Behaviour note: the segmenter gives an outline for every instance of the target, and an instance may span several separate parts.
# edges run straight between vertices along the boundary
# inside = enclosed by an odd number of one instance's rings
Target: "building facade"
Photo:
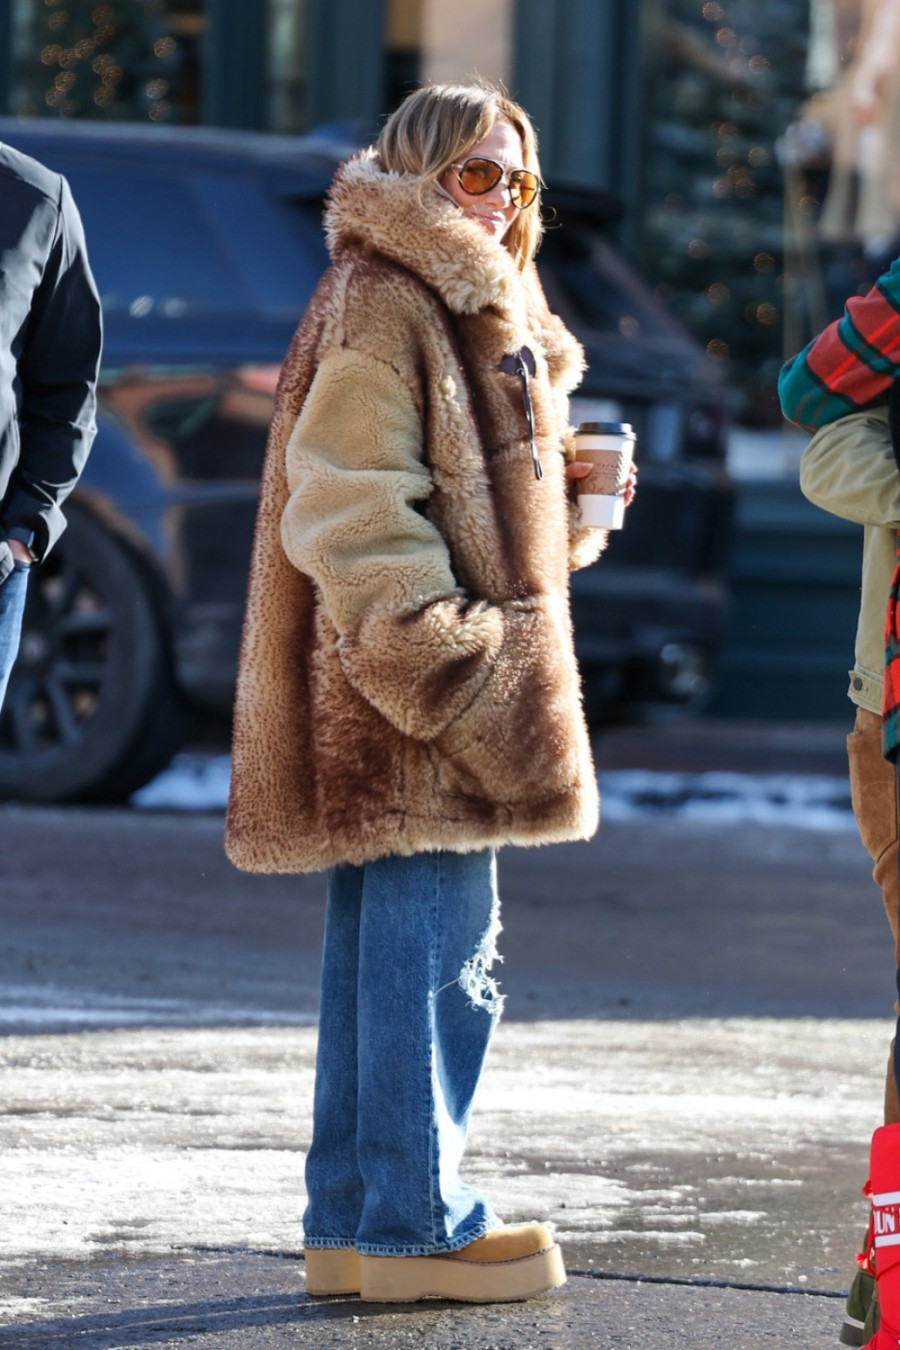
[[[0,0],[0,108],[20,116],[95,117],[303,132],[325,123],[351,121],[362,135],[373,135],[382,118],[417,81],[478,74],[503,81],[530,110],[539,128],[546,176],[550,181],[611,190],[625,202],[619,237],[670,306],[730,374],[739,418],[775,425],[774,381],[780,364],[833,314],[847,294],[865,287],[897,246],[900,217],[900,160],[893,151],[900,108],[900,0],[253,0]]]

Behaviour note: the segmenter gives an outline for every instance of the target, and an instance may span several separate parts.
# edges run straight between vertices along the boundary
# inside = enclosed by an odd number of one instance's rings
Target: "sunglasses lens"
[[[483,195],[496,187],[505,174],[502,166],[491,160],[474,157],[468,159],[458,167],[458,181],[467,193],[474,196]],[[520,209],[528,207],[536,197],[539,185],[537,176],[529,171],[523,169],[510,172],[508,182],[510,198],[513,204]]]
[[[538,181],[536,176],[527,170],[513,172],[510,176],[509,185],[511,199],[518,208],[525,208],[531,205],[536,196],[538,188]]]
[[[476,158],[470,158],[463,163],[459,170],[459,181],[464,190],[471,195],[481,195],[491,190],[499,182],[502,175],[502,167],[489,160]]]

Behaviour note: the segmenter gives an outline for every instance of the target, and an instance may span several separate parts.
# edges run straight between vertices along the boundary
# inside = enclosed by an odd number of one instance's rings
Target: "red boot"
[[[877,1129],[872,1137],[870,1176],[876,1275],[880,1316],[879,1328],[864,1350],[896,1350],[900,1343],[900,1124],[890,1124]]]

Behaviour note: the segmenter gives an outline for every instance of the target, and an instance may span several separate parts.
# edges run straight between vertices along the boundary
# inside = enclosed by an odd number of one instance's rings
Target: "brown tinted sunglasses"
[[[452,166],[456,171],[459,184],[468,195],[477,196],[489,193],[502,179],[507,186],[512,204],[519,209],[524,209],[532,204],[538,194],[539,182],[537,175],[525,169],[506,169],[500,163],[484,157],[471,157]]]

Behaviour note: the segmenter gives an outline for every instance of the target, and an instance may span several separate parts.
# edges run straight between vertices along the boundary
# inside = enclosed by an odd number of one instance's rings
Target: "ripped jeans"
[[[353,1247],[370,1255],[417,1255],[456,1250],[495,1228],[499,1222],[482,1196],[458,1177],[471,1103],[503,1001],[489,972],[500,924],[493,851],[462,854],[438,852],[380,859],[360,867],[345,865],[329,873],[312,1141],[306,1164],[307,1207],[304,1219],[306,1247]]]

